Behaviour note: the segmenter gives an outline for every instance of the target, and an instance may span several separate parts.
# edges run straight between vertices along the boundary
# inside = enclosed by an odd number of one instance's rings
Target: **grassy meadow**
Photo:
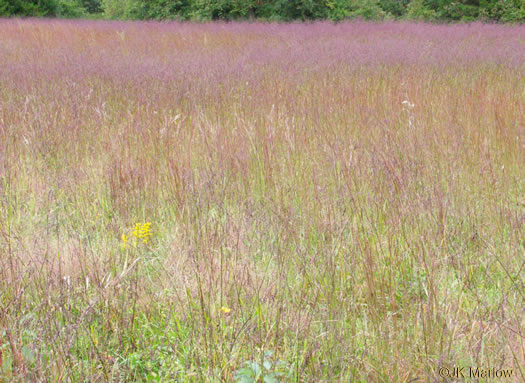
[[[319,22],[310,24],[109,22],[0,19],[0,382],[383,382],[525,382],[525,27],[475,24],[449,26],[412,23]],[[512,378],[470,380],[443,376],[443,368],[512,369]]]

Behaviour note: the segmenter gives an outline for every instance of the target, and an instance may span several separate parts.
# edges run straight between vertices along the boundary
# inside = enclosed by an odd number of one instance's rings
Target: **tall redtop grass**
[[[235,381],[235,373],[247,360],[259,361],[268,349],[284,363],[283,381],[318,382],[385,382],[438,381],[440,367],[512,368],[512,382],[525,380],[525,28],[477,24],[449,26],[408,23],[275,24],[221,23],[200,24],[25,20],[0,20],[0,379],[4,381],[207,381]],[[148,242],[133,241],[132,229],[148,226]]]

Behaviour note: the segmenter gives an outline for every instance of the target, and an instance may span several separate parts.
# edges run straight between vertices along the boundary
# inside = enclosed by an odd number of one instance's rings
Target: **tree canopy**
[[[399,19],[434,21],[471,21],[520,22],[525,21],[525,0],[0,0],[0,17],[52,17],[75,18],[94,18],[140,20],[220,20],[257,19],[273,21],[282,21],[327,19],[335,21],[354,18],[361,18],[370,20]]]

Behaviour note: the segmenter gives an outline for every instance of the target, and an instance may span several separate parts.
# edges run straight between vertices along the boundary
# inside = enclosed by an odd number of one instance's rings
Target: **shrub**
[[[87,12],[79,0],[61,0],[57,5],[57,15],[66,18],[79,18],[87,16]]]
[[[491,15],[493,19],[499,20],[505,22],[510,22],[512,23],[525,21],[525,5],[523,0],[498,0],[494,5],[491,10]]]
[[[438,18],[438,14],[433,10],[428,7],[423,0],[412,0],[408,5],[407,9],[406,18],[414,20],[422,20],[426,21],[430,20],[434,20]]]
[[[137,0],[102,0],[102,5],[104,16],[109,19],[137,19],[140,7],[140,2]]]

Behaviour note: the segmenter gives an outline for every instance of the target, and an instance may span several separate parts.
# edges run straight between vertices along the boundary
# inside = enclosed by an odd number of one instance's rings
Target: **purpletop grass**
[[[514,372],[510,381],[524,381],[525,343],[524,241],[525,235],[525,27],[477,24],[451,25],[387,22],[307,23],[303,24],[110,22],[0,19],[0,381],[235,381],[235,372],[247,361],[262,360],[265,350],[273,350],[287,381],[318,382],[440,380],[439,367],[508,368]],[[148,227],[147,243],[134,240],[133,228]]]

